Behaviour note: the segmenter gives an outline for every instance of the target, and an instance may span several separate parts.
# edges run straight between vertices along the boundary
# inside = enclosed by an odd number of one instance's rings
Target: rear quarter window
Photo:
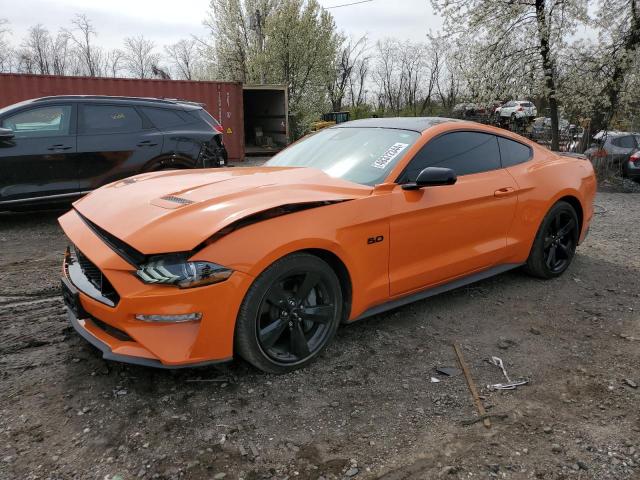
[[[629,135],[625,136],[613,138],[611,141],[611,144],[617,147],[622,148],[635,148],[636,146],[635,140],[633,136]]]
[[[181,117],[177,111],[169,109],[147,107],[143,107],[142,111],[146,117],[150,120],[155,127],[159,129],[164,129],[185,124],[185,120]]]
[[[515,141],[501,137],[498,137],[502,166],[504,168],[516,165],[529,161],[532,156],[532,152],[531,148]]]
[[[205,121],[206,123],[215,129],[219,128],[221,124],[210,114],[205,110],[204,109],[200,109],[193,112],[194,115],[201,120]]]

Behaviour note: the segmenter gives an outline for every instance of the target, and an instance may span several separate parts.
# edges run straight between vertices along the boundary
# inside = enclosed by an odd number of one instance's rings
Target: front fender
[[[289,214],[246,226],[218,239],[195,254],[192,259],[212,261],[255,278],[277,260],[292,253],[307,250],[323,250],[336,256],[345,266],[350,278],[353,292],[351,318],[355,317],[371,306],[389,298],[388,271],[389,247],[389,196],[381,195],[335,204]],[[384,241],[370,245],[367,239],[373,236],[383,237]]]

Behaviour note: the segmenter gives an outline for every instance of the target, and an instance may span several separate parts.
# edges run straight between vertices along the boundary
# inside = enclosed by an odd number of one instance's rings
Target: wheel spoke
[[[547,257],[546,263],[548,268],[552,269],[556,262],[556,249],[557,249],[556,245],[553,245],[550,249],[548,254]]]
[[[275,321],[263,329],[259,330],[259,336],[263,347],[268,348],[272,347],[281,337],[285,330],[288,324],[288,322],[280,318]]]
[[[294,326],[291,330],[291,347],[292,353],[301,359],[307,357],[310,353],[308,343],[306,339],[300,323],[298,322],[294,322]]]
[[[319,275],[314,272],[305,273],[305,277],[296,294],[296,296],[300,303],[307,299],[312,289],[318,284],[319,280]]]
[[[553,223],[554,227],[554,233],[557,235],[561,227],[560,220],[560,215],[557,215],[554,219]]]
[[[302,307],[302,319],[307,320],[314,322],[314,323],[325,324],[329,323],[333,317],[334,309],[333,305],[318,305],[316,306]]]
[[[275,283],[271,288],[267,296],[266,300],[273,305],[277,307],[280,307],[285,304],[289,296],[282,288],[279,284]]]
[[[570,233],[574,227],[575,223],[574,218],[570,219],[568,223],[558,231],[558,235],[559,237],[563,237]]]
[[[570,258],[570,254],[568,246],[564,245],[561,243],[559,243],[558,246],[559,252],[561,252],[565,260]]]

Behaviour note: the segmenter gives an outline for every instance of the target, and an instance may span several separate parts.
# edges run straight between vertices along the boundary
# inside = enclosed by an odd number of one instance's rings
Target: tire
[[[574,257],[579,237],[579,221],[575,210],[568,202],[560,201],[553,206],[545,217],[536,235],[525,269],[530,275],[544,279],[550,279],[562,275],[570,265]]]
[[[333,339],[340,322],[343,308],[340,282],[331,267],[321,259],[308,253],[295,253],[276,261],[257,277],[246,294],[238,314],[234,341],[236,352],[250,364],[267,373],[284,374],[303,367],[314,361]]]

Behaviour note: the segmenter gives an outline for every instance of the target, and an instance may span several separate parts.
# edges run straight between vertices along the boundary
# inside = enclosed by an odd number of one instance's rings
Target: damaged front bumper
[[[150,352],[138,344],[125,333],[107,325],[94,318],[85,311],[79,299],[79,292],[67,278],[62,277],[61,282],[64,302],[67,309],[67,319],[80,336],[96,348],[101,351],[103,359],[107,360],[136,365],[156,368],[169,369],[189,368],[226,363],[231,359],[208,361],[178,365],[165,365]],[[104,336],[110,333],[112,337],[108,344]],[[101,336],[99,330],[105,331]]]

